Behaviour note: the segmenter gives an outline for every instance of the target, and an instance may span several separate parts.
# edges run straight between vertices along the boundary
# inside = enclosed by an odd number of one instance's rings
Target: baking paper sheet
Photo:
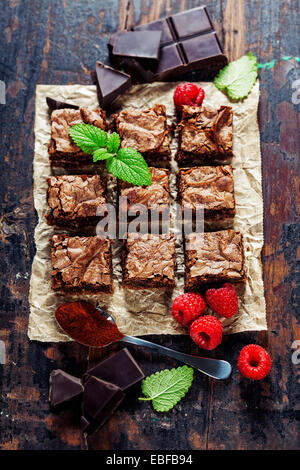
[[[70,340],[58,327],[54,315],[55,308],[61,303],[70,300],[84,299],[97,303],[115,318],[122,333],[133,335],[160,334],[184,334],[188,332],[173,320],[171,313],[172,300],[178,295],[183,293],[184,277],[183,253],[181,239],[177,240],[176,254],[177,272],[176,287],[172,295],[161,291],[136,291],[125,289],[121,286],[120,242],[115,240],[113,250],[114,279],[115,290],[113,295],[104,294],[97,296],[60,296],[51,291],[50,284],[51,267],[49,239],[54,233],[54,229],[46,224],[45,215],[49,211],[46,200],[47,180],[51,173],[47,150],[50,137],[50,126],[46,96],[93,109],[98,106],[96,86],[70,85],[63,86],[51,85],[38,85],[36,91],[35,145],[34,162],[34,202],[39,219],[35,232],[36,253],[33,263],[30,284],[30,315],[28,333],[30,339],[51,342]],[[232,105],[234,113],[234,157],[232,163],[234,170],[236,206],[235,229],[243,232],[245,247],[247,281],[243,292],[239,292],[239,314],[233,318],[222,320],[226,334],[252,330],[263,330],[267,328],[261,260],[261,252],[263,244],[263,207],[261,173],[261,162],[259,132],[257,120],[257,110],[259,98],[259,83],[257,82],[249,96],[243,102],[233,103],[211,83],[200,83],[206,94],[205,103],[218,107],[222,105]],[[157,103],[166,104],[169,122],[175,120],[172,96],[177,83],[155,83],[143,85],[136,85],[119,99],[114,106],[114,111],[131,107],[141,109],[149,107]],[[176,164],[172,163],[171,192],[174,204],[176,197],[176,187],[175,180]],[[110,198],[115,199],[115,183],[112,178],[109,185]],[[176,139],[173,139],[172,146],[173,155],[176,150]]]

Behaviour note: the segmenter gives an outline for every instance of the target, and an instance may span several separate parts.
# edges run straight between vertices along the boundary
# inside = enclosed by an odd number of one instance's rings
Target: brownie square
[[[169,127],[167,123],[166,109],[165,105],[157,104],[150,108],[142,111],[135,109],[125,110],[114,116],[114,124],[116,132],[120,135],[121,141],[121,147],[130,147],[134,148],[141,153],[149,164],[156,167],[168,167],[171,154],[170,146]]]
[[[110,294],[113,290],[112,265],[111,244],[111,240],[97,236],[91,237],[71,237],[64,234],[57,234],[50,239],[52,268],[51,285],[53,290],[63,294],[75,293],[79,294],[88,293],[95,294],[105,292]]]
[[[88,176],[86,175],[65,175],[61,176],[52,176],[47,180],[48,184],[47,199],[51,211],[46,217],[48,224],[69,229],[69,230],[84,229],[95,226],[99,220],[101,215],[105,216],[106,212],[107,195],[106,192],[106,180],[97,175]],[[103,210],[103,215],[98,211]]]
[[[141,210],[144,209],[149,212],[151,211],[162,212],[170,207],[170,202],[169,175],[169,170],[166,169],[150,167],[150,169],[152,176],[152,183],[148,186],[135,186],[121,180],[118,180],[119,208],[120,212],[126,212],[135,205],[141,206]]]
[[[230,230],[216,232],[194,233],[186,236],[185,241],[185,262],[186,266],[185,287],[186,291],[194,291],[198,289],[203,285],[211,283],[231,282],[232,283],[245,281],[243,237],[241,233]]]
[[[78,109],[65,109],[54,110],[51,114],[51,138],[48,150],[51,164],[54,167],[72,167],[79,168],[83,165],[93,163],[92,156],[85,153],[76,145],[70,137],[69,134],[70,127],[74,125],[84,123],[93,125],[103,130],[106,130],[106,114],[104,110],[100,109],[90,110],[82,108]]]
[[[221,106],[218,110],[209,106],[196,107],[184,106],[183,109],[181,121],[178,126],[179,136],[179,145],[177,154],[175,158],[180,166],[211,165],[229,163],[233,155],[232,144],[232,124],[233,114],[231,106]]]
[[[180,169],[178,177],[178,195],[183,209],[192,209],[194,217],[197,210],[203,208],[204,210],[204,225],[206,230],[217,230],[231,227],[233,223],[235,214],[234,179],[231,165],[211,167],[207,166]]]
[[[158,235],[129,233],[123,243],[122,257],[123,279],[123,286],[129,288],[135,289],[156,288],[161,288],[172,289],[175,284],[175,240],[173,235]]]

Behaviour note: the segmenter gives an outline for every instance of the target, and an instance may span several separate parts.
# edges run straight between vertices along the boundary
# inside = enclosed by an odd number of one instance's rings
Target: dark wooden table
[[[216,354],[231,361],[235,368],[231,380],[216,382],[198,374],[188,397],[168,414],[157,414],[148,403],[137,402],[139,388],[132,391],[116,414],[88,443],[89,449],[299,449],[299,378],[300,366],[292,362],[293,342],[300,339],[299,310],[300,288],[299,209],[299,109],[293,87],[300,88],[299,63],[293,60],[279,60],[284,56],[299,56],[299,0],[212,0],[206,2],[229,57],[235,59],[250,49],[262,64],[277,59],[274,67],[260,70],[261,96],[259,113],[263,170],[263,185],[265,209],[265,246],[263,254],[264,278],[269,330],[262,334],[251,333],[228,336]],[[200,1],[144,0],[87,0],[83,1],[59,0],[7,0],[1,5],[0,34],[1,41],[0,78],[6,85],[6,105],[0,104],[1,206],[0,230],[1,250],[1,301],[0,340],[5,341],[7,349],[7,364],[0,366],[1,403],[0,408],[1,449],[86,449],[79,432],[76,415],[68,410],[56,414],[50,413],[47,400],[49,372],[58,367],[79,376],[96,357],[86,349],[75,344],[45,344],[29,341],[27,336],[29,279],[34,251],[33,231],[36,224],[32,190],[33,127],[36,84],[91,84],[90,74],[96,59],[107,61],[107,39],[115,30],[199,5]],[[256,342],[267,348],[273,360],[272,372],[263,382],[251,383],[237,373],[236,366],[239,350],[250,342]],[[144,350],[131,350],[147,373],[177,365],[175,361]],[[198,351],[183,337],[164,336],[152,338],[161,343],[191,353]]]

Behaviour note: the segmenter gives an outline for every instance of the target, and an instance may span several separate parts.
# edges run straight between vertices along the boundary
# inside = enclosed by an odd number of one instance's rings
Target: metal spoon
[[[231,364],[224,360],[222,360],[202,357],[186,354],[142,339],[127,335],[119,341],[146,347],[155,351],[160,352],[166,355],[193,367],[197,369],[201,372],[211,377],[219,380],[226,379],[230,376],[232,369]],[[115,321],[111,315],[98,307],[95,308],[110,321],[115,323]]]

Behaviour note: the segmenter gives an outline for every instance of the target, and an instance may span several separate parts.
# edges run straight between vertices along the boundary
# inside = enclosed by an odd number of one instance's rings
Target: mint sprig
[[[250,92],[256,82],[258,71],[258,64],[257,59],[250,51],[249,53],[230,63],[221,70],[214,80],[214,84],[219,90],[226,91],[227,95],[233,100],[237,100],[245,98]]]
[[[92,125],[86,124],[78,124],[70,127],[69,134],[73,140],[84,152],[89,154],[93,154],[97,149],[105,147],[107,142],[107,133],[104,131]]]
[[[106,160],[106,166],[108,171],[116,177],[130,183],[138,186],[151,185],[152,176],[148,166],[142,155],[138,151],[133,148],[120,148],[120,136],[115,132],[109,135],[104,131],[92,125],[82,123],[75,125],[70,128],[69,135],[73,140],[84,152],[93,156],[93,162]]]
[[[181,367],[175,368],[170,370],[166,369],[151,375],[142,381],[142,391],[145,397],[140,397],[139,400],[146,401],[152,400],[153,407],[156,411],[163,412],[169,411],[171,409],[184,397],[192,385],[193,379],[193,369],[185,365]]]

